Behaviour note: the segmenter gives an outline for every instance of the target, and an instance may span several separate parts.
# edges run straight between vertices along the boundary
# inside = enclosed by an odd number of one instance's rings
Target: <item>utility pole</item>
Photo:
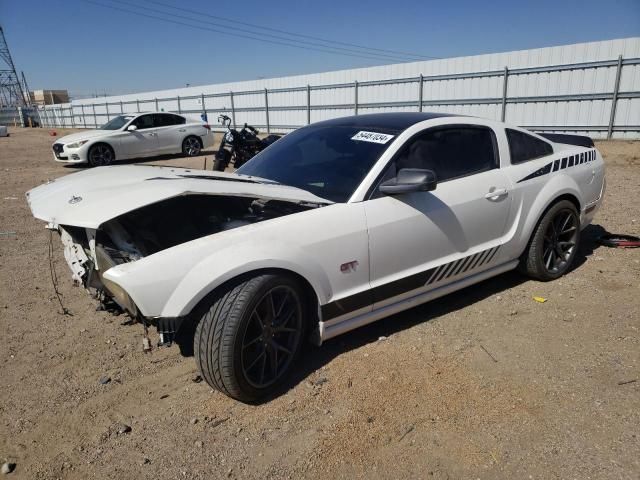
[[[2,27],[0,25],[0,90],[3,101],[9,106],[23,107],[30,103],[28,96],[24,92],[23,87],[16,71],[14,63],[6,41]]]

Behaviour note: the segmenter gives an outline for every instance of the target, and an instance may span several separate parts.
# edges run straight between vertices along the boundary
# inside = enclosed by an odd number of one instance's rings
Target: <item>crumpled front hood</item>
[[[55,225],[69,225],[87,228],[97,228],[103,223],[130,211],[170,198],[186,194],[199,194],[237,196],[299,202],[328,204],[333,203],[301,189],[273,183],[255,183],[251,177],[226,173],[170,167],[142,165],[100,167],[65,176],[30,190],[26,195],[34,217]]]
[[[95,130],[89,130],[76,133],[68,135],[61,137],[54,142],[56,143],[67,144],[82,140],[88,140],[93,138],[97,138],[106,136],[115,132],[116,131],[110,130],[103,130],[97,129]]]

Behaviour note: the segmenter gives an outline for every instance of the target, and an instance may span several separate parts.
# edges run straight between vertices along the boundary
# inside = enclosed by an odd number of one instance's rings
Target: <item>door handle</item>
[[[492,188],[486,195],[485,193],[485,198],[489,200],[496,200],[503,197],[508,195],[508,190],[504,188],[500,188],[498,189]]]

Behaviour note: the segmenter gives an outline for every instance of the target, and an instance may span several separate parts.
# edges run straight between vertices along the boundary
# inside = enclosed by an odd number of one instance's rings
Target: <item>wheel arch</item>
[[[575,188],[569,187],[560,190],[546,198],[551,198],[545,201],[542,199],[547,195],[539,195],[534,206],[530,211],[530,215],[526,223],[527,227],[523,237],[527,240],[522,243],[523,245],[518,255],[520,257],[523,253],[527,251],[537,227],[544,217],[547,212],[556,204],[564,200],[570,201],[576,208],[579,218],[581,213],[582,204],[580,200],[580,194],[576,184]]]
[[[191,338],[200,319],[206,312],[215,297],[221,293],[244,281],[256,276],[268,274],[278,274],[291,277],[300,285],[304,296],[304,300],[308,309],[309,317],[307,325],[307,336],[315,343],[319,343],[319,332],[318,328],[320,319],[319,309],[320,301],[318,294],[311,282],[300,273],[286,268],[278,267],[265,267],[246,271],[230,278],[212,288],[186,313],[182,317],[183,319],[181,327],[182,335],[188,337],[187,348],[189,347]]]
[[[313,311],[317,321],[319,320],[317,313],[320,300],[317,292],[311,282],[300,273],[287,268],[279,267],[263,267],[245,271],[218,284],[208,291],[184,316],[189,317],[202,308],[205,304],[209,303],[210,299],[220,292],[225,290],[231,286],[256,276],[268,274],[277,274],[290,277],[296,280],[300,285],[307,301],[310,302]]]

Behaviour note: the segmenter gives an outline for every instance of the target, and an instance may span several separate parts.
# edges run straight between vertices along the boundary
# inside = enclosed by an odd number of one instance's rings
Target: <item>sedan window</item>
[[[169,114],[155,114],[155,122],[157,127],[161,127],[178,125],[185,124],[185,118],[177,115]]]
[[[138,130],[141,130],[155,127],[155,125],[153,115],[142,115],[134,120],[131,124],[136,126]]]
[[[101,125],[100,129],[105,130],[118,130],[130,121],[134,116],[117,116],[102,126]]]
[[[491,129],[485,127],[471,126],[461,126],[430,129],[409,141],[396,159],[396,169],[409,168],[429,169],[435,172],[439,182],[482,172],[498,167],[498,161],[495,136]]]

